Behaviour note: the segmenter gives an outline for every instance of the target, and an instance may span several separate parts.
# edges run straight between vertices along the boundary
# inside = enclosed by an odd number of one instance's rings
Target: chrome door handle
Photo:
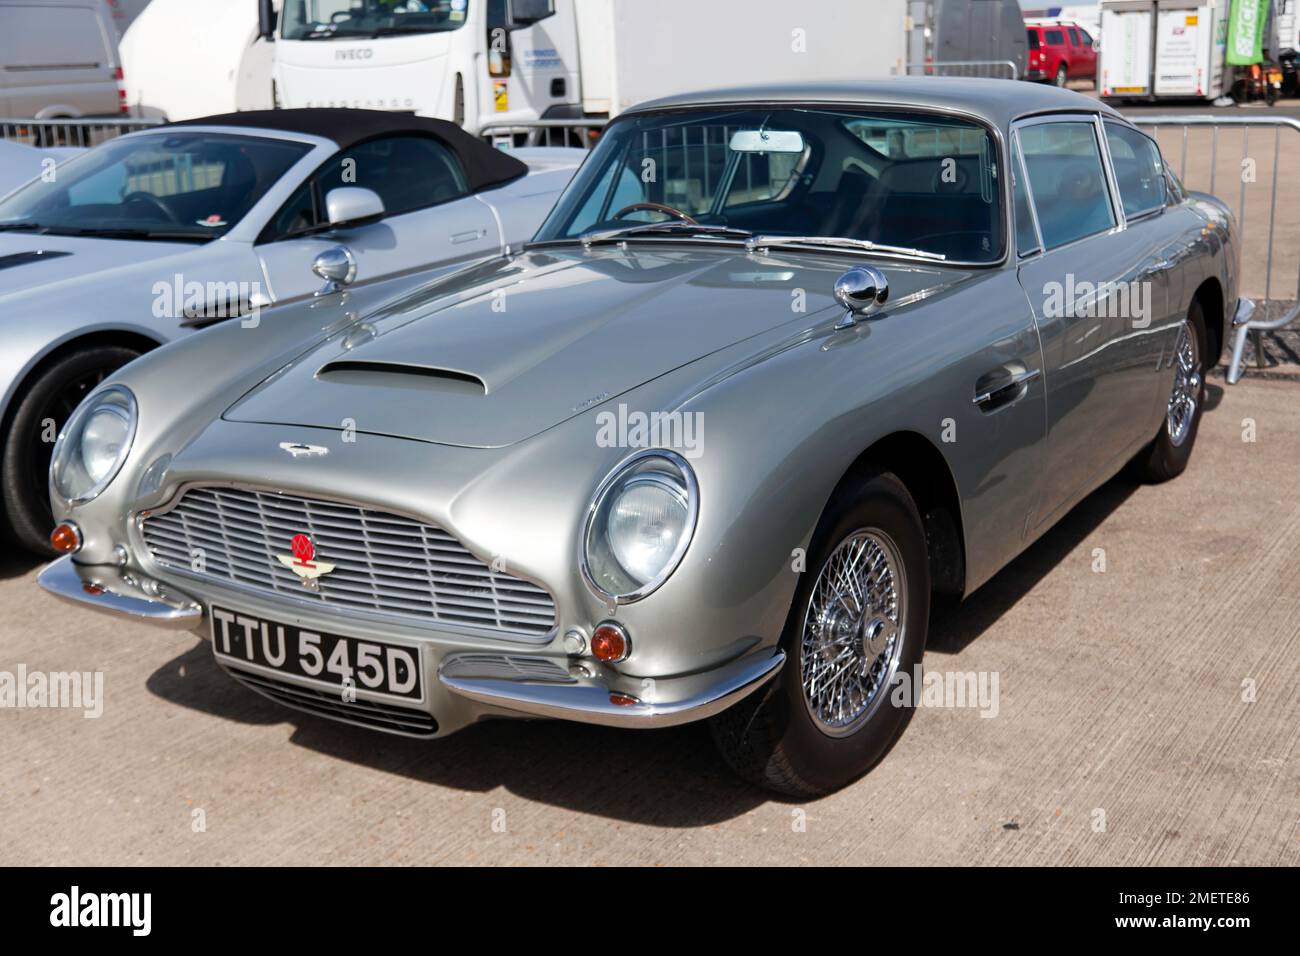
[[[1022,386],[1040,377],[1041,369],[1030,369],[1011,375],[994,386],[983,386],[983,391],[977,391],[972,404],[991,410],[988,406],[1001,407],[1023,395]]]
[[[450,241],[454,244],[459,244],[480,239],[486,236],[486,229],[475,229],[450,235]]]

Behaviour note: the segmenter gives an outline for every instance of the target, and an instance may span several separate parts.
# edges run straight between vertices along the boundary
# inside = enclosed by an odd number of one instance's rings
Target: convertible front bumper
[[[432,689],[423,703],[405,709],[370,699],[360,690],[351,702],[333,688],[286,673],[250,672],[217,658],[219,664],[246,685],[283,705],[340,721],[411,736],[442,736],[487,716],[555,718],[625,728],[659,728],[701,720],[723,711],[773,679],[786,661],[781,649],[760,648],[704,671],[659,678],[638,678],[621,674],[589,658],[572,657],[548,648],[461,646],[448,634],[419,642],[425,677]],[[169,628],[202,631],[206,620],[205,603],[164,583],[115,566],[77,564],[67,555],[46,566],[37,577],[41,588],[61,599],[122,618]],[[434,719],[424,729],[402,719],[402,713],[429,713]]]

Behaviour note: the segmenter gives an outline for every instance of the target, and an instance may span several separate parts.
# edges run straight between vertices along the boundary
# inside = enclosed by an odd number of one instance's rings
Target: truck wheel
[[[710,730],[725,760],[739,775],[761,787],[801,798],[829,793],[850,783],[880,761],[912,716],[911,697],[900,707],[891,697],[895,677],[902,672],[913,676],[923,654],[929,617],[930,582],[923,524],[914,502],[901,482],[889,472],[873,472],[836,493],[818,525],[809,550],[809,561],[798,588],[781,641],[788,658],[775,684],[710,720]]]
[[[1054,84],[1058,87],[1064,88],[1068,82],[1068,67],[1063,63],[1058,66],[1054,79]]]
[[[1158,483],[1174,478],[1184,471],[1189,461],[1196,438],[1204,402],[1205,357],[1208,353],[1205,321],[1199,300],[1193,299],[1186,317],[1179,327],[1175,345],[1173,382],[1168,400],[1165,419],[1157,436],[1133,461],[1135,478],[1150,483]]]
[[[117,369],[139,355],[135,350],[117,346],[89,346],[62,357],[45,370],[17,401],[0,459],[0,482],[3,486],[5,512],[14,537],[20,545],[38,554],[53,555],[48,538],[53,526],[48,489],[48,474],[53,442],[80,401],[100,382]]]

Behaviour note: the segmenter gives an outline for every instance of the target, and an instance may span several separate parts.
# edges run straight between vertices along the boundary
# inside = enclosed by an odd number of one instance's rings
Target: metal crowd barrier
[[[1253,336],[1257,368],[1268,367],[1263,345],[1263,333],[1288,327],[1300,314],[1300,260],[1296,267],[1297,282],[1295,299],[1273,299],[1279,175],[1279,166],[1298,153],[1295,140],[1282,149],[1283,132],[1300,133],[1300,120],[1284,116],[1202,115],[1134,115],[1129,118],[1137,125],[1148,129],[1157,139],[1170,166],[1176,161],[1179,178],[1187,188],[1218,195],[1216,185],[1232,186],[1228,177],[1234,174],[1239,181],[1237,190],[1226,188],[1220,198],[1232,205],[1232,192],[1237,192],[1235,208],[1241,258],[1238,270],[1239,288],[1257,306],[1249,316],[1235,322],[1233,349],[1226,379],[1232,385],[1241,378],[1243,349],[1248,335]],[[1208,168],[1189,168],[1189,140],[1198,129],[1209,133]],[[1280,243],[1281,253],[1300,259],[1300,243]],[[1262,242],[1259,238],[1264,227],[1255,225],[1261,204],[1266,204],[1267,224]],[[1194,163],[1204,157],[1204,143],[1198,143],[1193,155]],[[1230,173],[1220,174],[1221,155],[1230,161]],[[1295,215],[1283,220],[1288,231],[1300,218]],[[1260,127],[1266,131],[1256,135],[1252,152],[1251,131]],[[1295,194],[1289,183],[1285,196]],[[1232,148],[1239,139],[1240,154]]]
[[[103,118],[64,118],[39,120],[27,118],[0,118],[0,139],[39,147],[78,146],[84,147],[93,146],[122,134],[154,127],[161,124],[162,120],[124,117],[107,117]]]
[[[1019,69],[1014,60],[1000,60],[931,61],[907,64],[907,75],[982,77],[1016,80],[1020,78]]]
[[[555,120],[507,121],[487,123],[480,127],[480,136],[498,147],[523,146],[567,146],[591,149],[608,120],[595,118],[578,120],[565,119]]]

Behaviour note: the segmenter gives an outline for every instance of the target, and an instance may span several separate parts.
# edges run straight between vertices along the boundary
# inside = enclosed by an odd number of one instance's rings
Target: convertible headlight
[[[50,481],[56,494],[72,505],[93,500],[116,477],[129,453],[136,429],[137,411],[135,398],[129,390],[121,386],[110,386],[93,393],[75,410],[56,443],[51,462]]]
[[[589,510],[584,533],[583,573],[589,584],[603,596],[633,602],[656,590],[678,566],[693,536],[698,506],[698,490],[692,469],[682,457],[667,450],[646,450],[624,461],[600,484]]]

